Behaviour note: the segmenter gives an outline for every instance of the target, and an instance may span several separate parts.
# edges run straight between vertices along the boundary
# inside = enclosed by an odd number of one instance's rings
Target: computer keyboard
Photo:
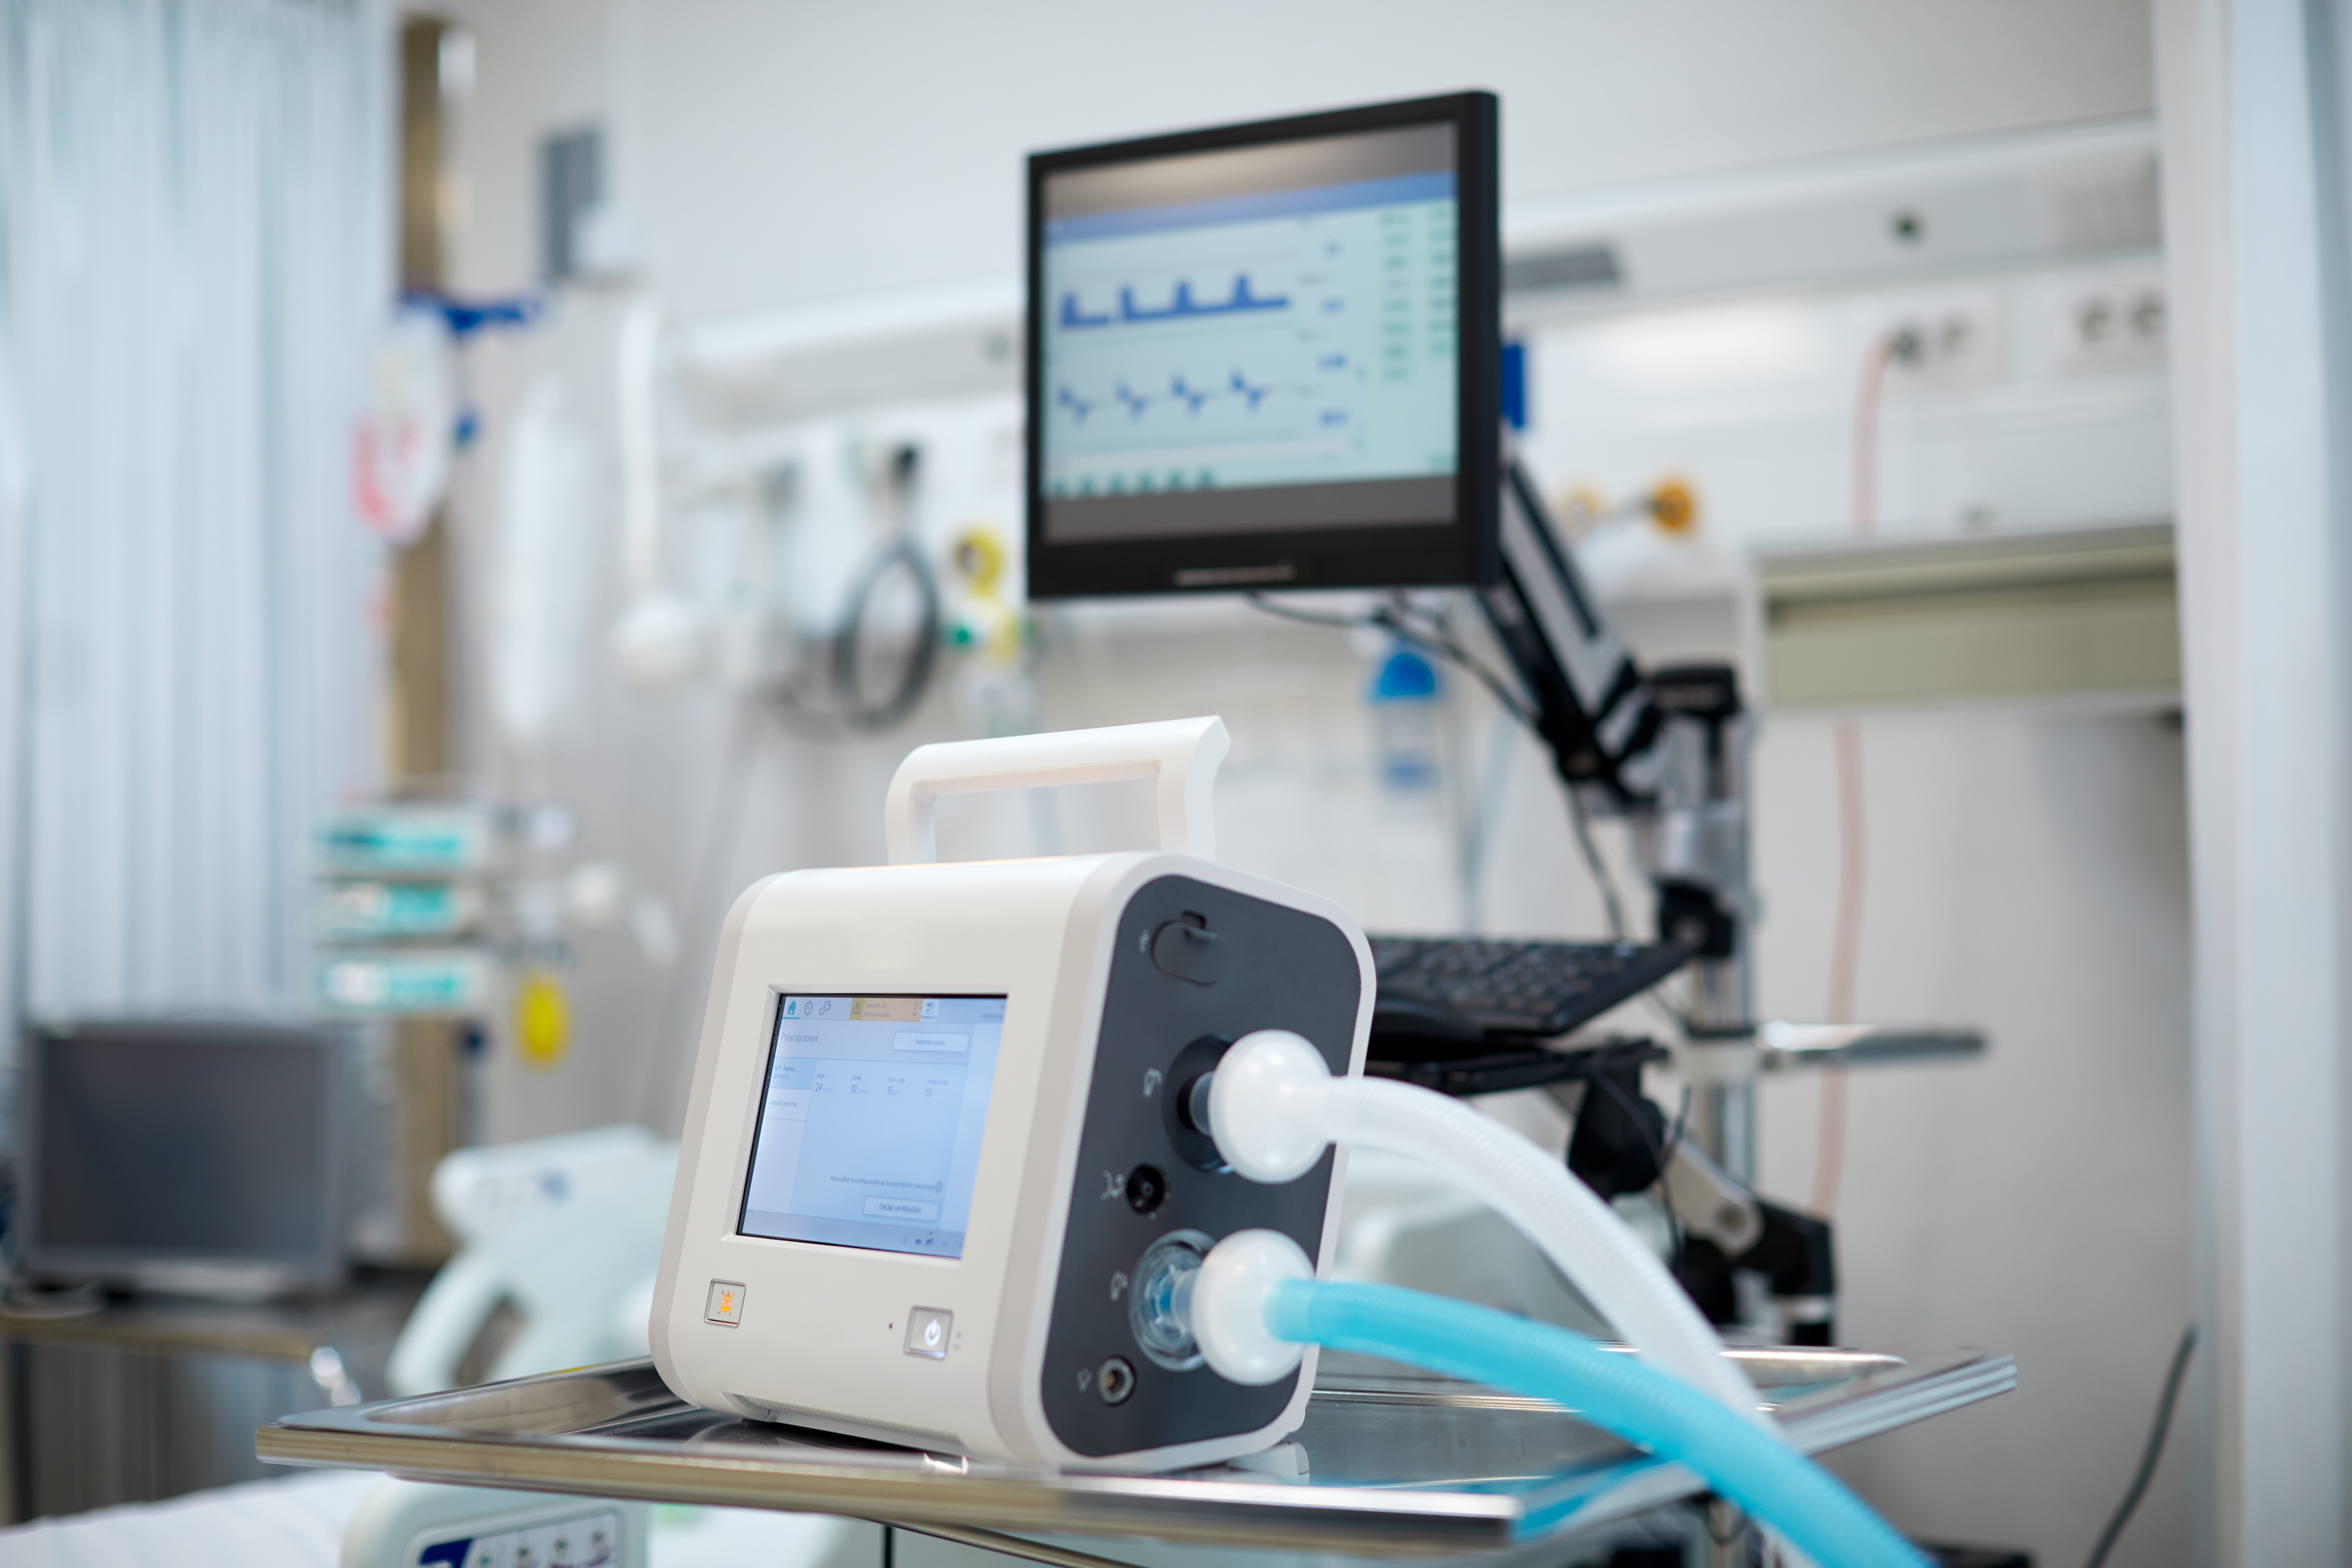
[[[1631,942],[1577,942],[1370,936],[1381,994],[1447,1006],[1484,1030],[1502,1034],[1556,1036],[1570,1031],[1671,975],[1691,957],[1689,950],[1676,945]]]

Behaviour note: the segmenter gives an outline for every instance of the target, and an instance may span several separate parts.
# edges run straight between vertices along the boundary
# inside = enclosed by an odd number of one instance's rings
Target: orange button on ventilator
[[[737,1326],[741,1322],[745,1288],[740,1282],[713,1280],[710,1284],[706,1308],[706,1320],[712,1322]]]

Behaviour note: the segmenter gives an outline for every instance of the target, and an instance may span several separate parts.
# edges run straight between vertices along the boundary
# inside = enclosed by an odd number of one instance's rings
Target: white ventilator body
[[[1622,1337],[1652,1364],[1684,1380],[1770,1430],[1751,1384],[1725,1355],[1721,1339],[1657,1258],[1606,1204],[1561,1163],[1522,1136],[1446,1096],[1388,1080],[1334,1077],[1308,1043],[1280,1030],[1262,1030],[1237,1040],[1210,1080],[1208,1114],[1218,1150],[1237,1173],[1259,1182],[1288,1182],[1313,1165],[1328,1145],[1381,1149],[1419,1160],[1456,1180],[1513,1223],[1585,1294]]]
[[[925,746],[904,760],[886,799],[889,866],[798,870],[765,879],[740,895],[720,935],[648,1329],[656,1367],[672,1391],[710,1410],[1017,1465],[1134,1472],[1211,1464],[1266,1449],[1305,1421],[1314,1354],[1272,1381],[1223,1380],[1182,1343],[1152,1339],[1139,1285],[1160,1259],[1196,1258],[1235,1231],[1277,1230],[1318,1260],[1333,1247],[1344,1152],[1278,1187],[1234,1176],[1173,1102],[1235,1037],[1274,1026],[1317,1044],[1332,1073],[1360,1071],[1377,979],[1368,943],[1343,908],[1213,862],[1210,781],[1228,741],[1221,721],[1207,719]],[[942,795],[1121,779],[1157,781],[1159,849],[939,864],[933,816]]]

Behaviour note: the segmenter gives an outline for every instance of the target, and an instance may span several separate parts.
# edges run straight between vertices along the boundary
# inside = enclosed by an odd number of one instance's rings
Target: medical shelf
[[[2178,704],[2180,679],[2173,528],[2168,521],[2059,529],[2005,529],[1969,534],[1887,538],[1761,550],[1756,555],[1765,700],[1775,709],[1845,709],[1924,702],[2033,700],[2143,710]]]
[[[259,1457],[280,1464],[388,1470],[416,1479],[669,1502],[849,1515],[1068,1568],[1113,1561],[1025,1536],[1116,1538],[1398,1559],[1491,1552],[1583,1531],[1705,1489],[1687,1470],[1644,1455],[1553,1405],[1403,1371],[1377,1361],[1326,1356],[1305,1424],[1289,1443],[1246,1464],[1160,1475],[1054,1473],[884,1446],[804,1429],[738,1420],[679,1402],[642,1360],[403,1400],[286,1416],[256,1434]],[[1913,1363],[1870,1352],[1796,1347],[1732,1351],[1792,1443],[1813,1454],[2007,1393],[2017,1381],[2011,1357],[1966,1350]]]

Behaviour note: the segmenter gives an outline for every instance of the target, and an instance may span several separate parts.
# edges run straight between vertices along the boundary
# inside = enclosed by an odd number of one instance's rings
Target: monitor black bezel
[[[35,1278],[117,1286],[274,1296],[331,1290],[346,1276],[348,1209],[345,1148],[349,1112],[342,1040],[330,1029],[308,1024],[162,1016],[50,1019],[27,1025],[19,1040],[17,1215],[19,1267]],[[196,1051],[230,1049],[298,1054],[313,1067],[314,1117],[307,1127],[286,1130],[285,1138],[303,1140],[311,1157],[305,1186],[313,1198],[309,1238],[299,1247],[183,1247],[96,1244],[52,1237],[46,1202],[44,1102],[52,1054],[111,1043],[169,1046]]]
[[[1499,578],[1498,519],[1501,451],[1501,368],[1498,105],[1493,93],[1472,91],[1033,154],[1027,171],[1025,409],[1027,591],[1031,599],[1248,590],[1491,584]],[[1045,533],[1042,402],[1044,188],[1046,178],[1066,171],[1129,161],[1436,122],[1454,124],[1457,154],[1458,463],[1452,518],[1356,528],[1266,531],[1116,542],[1048,542]]]

